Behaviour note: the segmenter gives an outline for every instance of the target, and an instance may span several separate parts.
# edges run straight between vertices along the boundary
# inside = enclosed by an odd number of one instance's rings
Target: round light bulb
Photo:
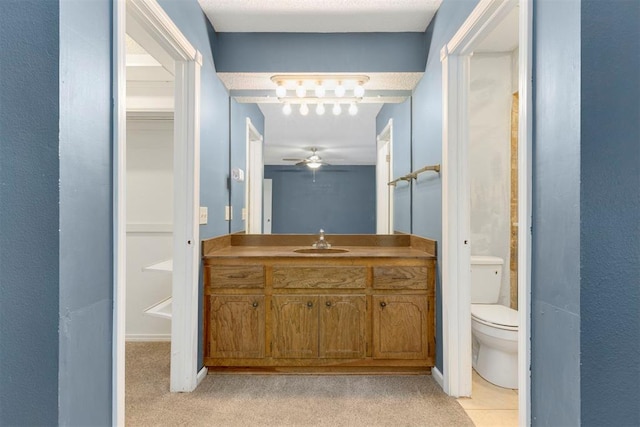
[[[325,107],[323,103],[318,103],[316,107],[316,111],[317,115],[321,115],[320,116],[324,115],[325,111]]]
[[[354,96],[360,98],[364,96],[365,90],[361,83],[358,83],[354,88],[353,93],[354,91]]]
[[[340,104],[336,103],[335,103],[332,110],[333,114],[336,115],[336,116],[341,114],[341,108]]]
[[[316,169],[320,167],[323,164],[321,163],[316,161],[312,161],[312,162],[307,163],[307,166],[312,169]]]
[[[349,114],[352,116],[356,115],[358,111],[358,109],[355,103],[351,103],[348,110]]]
[[[315,93],[316,97],[321,98],[325,96],[326,90],[324,86],[323,87],[322,82],[320,82],[316,85],[315,89]]]
[[[299,111],[302,116],[307,116],[309,112],[308,104],[304,103],[302,104],[301,105]]]
[[[342,83],[337,83],[339,84],[335,87],[334,92],[337,98],[338,97],[342,97],[344,96],[346,91],[344,85],[343,87]]]
[[[305,97],[306,95],[306,88],[304,87],[302,82],[300,82],[298,86],[296,88],[296,95],[301,98]]]
[[[283,113],[286,115],[290,115],[292,111],[292,108],[290,104],[289,103],[285,103],[283,107]]]
[[[282,98],[286,96],[287,92],[286,87],[281,83],[279,83],[276,89],[276,95],[278,98]]]

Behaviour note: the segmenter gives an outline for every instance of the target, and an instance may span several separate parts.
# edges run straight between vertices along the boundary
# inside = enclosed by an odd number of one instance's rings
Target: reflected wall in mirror
[[[323,114],[318,114],[316,106],[311,106],[310,111],[301,112],[299,106],[283,112],[283,105],[270,98],[251,97],[231,99],[230,170],[244,170],[244,182],[230,177],[230,203],[233,213],[229,229],[231,233],[244,232],[252,233],[315,234],[322,228],[329,234],[370,234],[411,233],[411,200],[412,184],[404,181],[391,188],[388,182],[411,171],[411,98],[408,90],[392,98],[376,96],[357,104],[357,113],[352,115],[344,108],[341,114],[333,114],[330,103]],[[262,205],[251,204],[250,178],[253,174],[249,155],[246,123],[248,117],[258,134],[262,135],[262,165],[253,165],[253,173],[263,176]],[[402,80],[409,90],[418,82],[419,75]]]

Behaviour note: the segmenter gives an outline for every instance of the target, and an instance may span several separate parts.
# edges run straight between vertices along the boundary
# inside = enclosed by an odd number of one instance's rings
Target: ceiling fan
[[[330,165],[326,162],[317,154],[317,148],[313,147],[315,148],[311,148],[311,155],[306,158],[301,159],[299,158],[283,158],[282,161],[289,161],[296,162],[295,165],[298,166],[306,165],[308,167],[312,169],[316,169],[323,165]]]

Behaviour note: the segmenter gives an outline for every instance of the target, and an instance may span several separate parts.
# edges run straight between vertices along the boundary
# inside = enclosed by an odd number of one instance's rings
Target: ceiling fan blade
[[[285,161],[296,161],[296,162],[300,161],[304,161],[306,159],[294,158],[283,158],[280,160]]]
[[[295,166],[302,166],[307,164],[307,162],[303,160],[304,161],[301,161],[295,164]]]

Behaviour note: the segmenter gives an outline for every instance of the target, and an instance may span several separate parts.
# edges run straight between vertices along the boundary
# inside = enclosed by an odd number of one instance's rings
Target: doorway
[[[531,30],[532,2],[525,0],[482,0],[450,41],[443,48],[441,54],[443,77],[443,229],[442,254],[443,342],[443,387],[448,394],[455,396],[471,396],[471,372],[470,256],[471,252],[469,160],[469,96],[471,57],[483,41],[514,9],[518,7],[518,75],[517,84],[519,95],[518,151],[517,172],[518,199],[517,287],[518,293],[518,359],[519,419],[521,426],[530,424],[530,381],[529,377],[530,355],[530,252],[531,196]]]
[[[126,283],[127,167],[126,118],[126,37],[127,33],[166,69],[172,71],[175,77],[173,95],[175,106],[173,121],[173,186],[176,190],[173,194],[172,250],[173,254],[172,283],[181,285],[172,287],[171,364],[170,391],[192,391],[203,374],[197,372],[198,325],[197,320],[199,253],[198,207],[199,203],[199,107],[201,55],[187,40],[155,0],[121,0],[114,2],[114,40],[113,44],[114,70],[114,154],[114,314],[113,337],[113,424],[124,425],[124,394]]]
[[[376,234],[394,234],[393,201],[393,192],[394,186],[388,184],[393,178],[392,147],[393,121],[391,118],[377,138],[376,180]]]

